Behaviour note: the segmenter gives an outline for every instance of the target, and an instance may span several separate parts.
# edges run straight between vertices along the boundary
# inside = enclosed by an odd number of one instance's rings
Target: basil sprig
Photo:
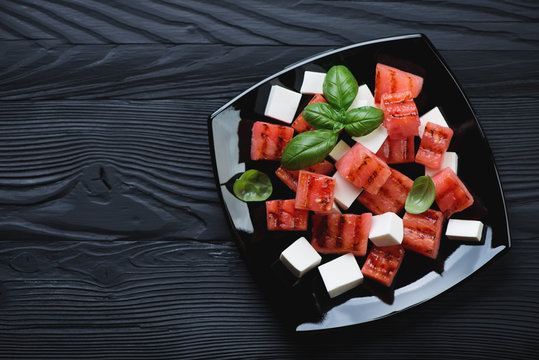
[[[433,203],[435,199],[435,186],[432,180],[429,176],[421,176],[416,178],[407,197],[405,204],[405,208],[406,212],[413,214],[417,214],[422,213],[429,209]]]
[[[323,160],[331,151],[336,144],[339,132],[344,129],[350,136],[362,136],[367,135],[379,127],[383,120],[383,111],[374,107],[365,106],[347,111],[358,93],[358,83],[350,71],[343,64],[332,67],[327,73],[323,85],[324,98],[330,103],[317,102],[306,106],[303,112],[303,117],[307,123],[318,130],[301,133],[293,138],[288,144],[284,150],[281,160],[282,165],[289,170],[299,170],[315,164]]]
[[[273,190],[272,183],[268,176],[264,173],[255,169],[250,169],[234,180],[233,187],[233,194],[239,199],[246,202],[263,201],[269,198]]]

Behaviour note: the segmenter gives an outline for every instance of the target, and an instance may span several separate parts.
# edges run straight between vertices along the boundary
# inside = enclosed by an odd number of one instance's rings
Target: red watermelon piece
[[[365,213],[360,215],[354,214],[314,214],[312,217],[313,223],[311,244],[318,252],[323,253],[339,254],[344,253],[351,253],[357,256],[365,256],[367,249],[368,241],[368,237],[371,225],[372,217],[372,213]]]
[[[423,83],[423,78],[419,76],[382,64],[378,63],[376,67],[375,88],[374,98],[377,105],[380,104],[383,95],[387,93],[393,93],[407,91],[411,91],[413,98],[417,97],[421,91]]]
[[[419,214],[411,214],[406,212],[403,218],[403,231],[404,235],[402,244],[404,248],[424,255],[433,259],[437,257],[439,248],[444,218],[442,212],[431,209]]]
[[[431,122],[427,122],[423,136],[422,135],[420,146],[417,153],[415,161],[430,168],[436,169],[440,169],[443,159],[443,157],[448,148],[453,135],[453,130],[448,127],[442,126]]]
[[[386,286],[390,286],[403,260],[405,251],[401,245],[394,245],[396,246],[373,247],[370,252],[361,270],[362,274]]]
[[[279,125],[258,121],[254,123],[252,130],[251,145],[251,160],[280,160],[284,149],[288,143],[292,138],[294,134],[294,129],[288,126]]]
[[[378,215],[388,212],[399,213],[403,208],[407,197],[413,184],[413,181],[405,175],[394,169],[391,169],[391,175],[380,189],[378,193],[374,195],[364,191],[358,198],[358,201],[375,214]]]
[[[392,93],[387,93],[381,96],[381,108],[384,112],[384,118],[383,125],[387,130],[389,138],[394,139],[404,139],[419,135],[419,131],[420,121],[417,108],[410,91],[404,91],[406,92]]]
[[[305,132],[308,131],[314,130],[316,129],[309,125],[307,121],[303,118],[303,110],[294,121],[291,126],[299,133]],[[327,103],[327,102],[324,97],[320,94],[315,94],[312,99],[311,99],[307,105],[314,103],[320,102]]]
[[[415,155],[415,151],[414,136],[408,138],[393,140],[395,139],[386,138],[386,139],[376,154],[379,158],[383,160],[388,164],[393,164],[414,162]]]
[[[334,178],[329,176],[313,173],[308,171],[300,170],[299,174],[298,183],[295,201],[295,205],[296,209],[312,210],[318,212],[329,212],[333,209],[333,204],[335,185],[336,182]]]
[[[369,150],[359,143],[356,143],[335,165],[340,175],[342,176],[359,188],[362,188],[366,191],[372,194],[377,194],[380,189],[389,177],[391,175],[391,171],[388,165]]]
[[[275,173],[291,190],[296,191],[298,182],[299,174],[300,169],[296,171],[286,170],[281,164]],[[320,174],[327,175],[331,174],[333,172],[334,168],[333,164],[326,160],[321,161],[321,162],[306,168],[304,170]]]
[[[295,230],[302,231],[307,230],[308,218],[308,212],[309,211],[295,208],[295,199],[290,199],[286,200],[278,200],[266,201],[267,226],[268,230]]]
[[[432,177],[433,183],[434,181],[436,191],[435,200],[438,206],[446,218],[449,218],[454,213],[462,211],[472,205],[474,201],[472,196],[460,179],[453,171],[451,168],[447,167],[436,174]]]

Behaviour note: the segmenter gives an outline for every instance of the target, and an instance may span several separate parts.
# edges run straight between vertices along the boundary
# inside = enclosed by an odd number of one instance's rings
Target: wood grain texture
[[[448,3],[440,1],[415,1],[405,7],[398,1],[381,2],[371,1],[317,1],[291,2],[283,0],[269,2],[257,1],[187,1],[157,0],[150,2],[117,1],[113,3],[106,2],[77,0],[50,0],[45,2],[37,0],[5,0],[1,3],[2,17],[1,28],[5,34],[5,39],[53,39],[72,44],[114,44],[137,43],[260,45],[279,45],[324,46],[343,45],[389,35],[421,32],[428,33],[435,43],[445,44],[440,49],[458,49],[515,50],[537,49],[539,41],[535,23],[538,19],[536,3],[528,2],[505,2],[489,0],[478,1],[472,4],[464,0]]]
[[[535,219],[539,206],[539,164],[535,155],[539,149],[539,90],[539,7],[534,1],[410,1],[405,5],[395,1],[188,1],[158,0],[141,2],[127,1],[5,0],[0,2],[0,247],[0,359],[55,359],[66,358],[111,359],[270,359],[444,358],[465,359],[507,358],[534,359],[539,351],[539,228]],[[246,267],[228,229],[217,195],[211,166],[206,124],[207,116],[241,91],[292,63],[325,50],[379,37],[424,32],[441,51],[469,98],[492,148],[507,200],[513,247],[508,253],[450,291],[418,307],[380,321],[322,334],[295,334],[285,328],[281,313],[268,301]]]

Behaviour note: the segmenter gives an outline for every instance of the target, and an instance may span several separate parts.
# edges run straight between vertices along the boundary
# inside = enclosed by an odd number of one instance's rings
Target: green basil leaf
[[[281,164],[288,170],[300,170],[317,163],[323,160],[329,154],[336,144],[338,139],[338,133],[330,130],[323,129],[321,130],[315,130],[301,133],[297,135],[288,143],[283,152],[281,160]]]
[[[358,83],[348,68],[342,65],[332,66],[327,73],[323,85],[323,93],[326,100],[331,104],[338,109],[347,110],[357,95],[358,87]]]
[[[435,199],[435,186],[432,180],[429,176],[419,176],[414,182],[405,202],[405,210],[409,213],[414,214],[418,214],[428,210],[433,203]]]
[[[303,112],[303,117],[307,122],[310,125],[316,129],[324,129],[333,130],[337,123],[338,113],[331,105],[326,103],[318,102],[306,106]]]
[[[273,190],[272,183],[268,176],[264,173],[255,169],[251,169],[243,173],[240,177],[235,180],[233,187],[233,192],[236,197],[241,200],[247,202],[260,201],[264,201],[269,198]]]
[[[377,108],[368,106],[364,106],[362,107],[353,109],[348,112],[345,120],[346,124],[345,129],[351,136],[363,136],[367,135],[373,131],[378,128],[383,121],[384,117],[383,111]]]

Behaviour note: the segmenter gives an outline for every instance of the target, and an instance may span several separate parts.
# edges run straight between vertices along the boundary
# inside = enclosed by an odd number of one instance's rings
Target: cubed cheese
[[[332,176],[336,179],[334,194],[334,200],[340,207],[344,209],[348,209],[361,193],[363,190],[357,187],[337,172]]]
[[[483,228],[483,224],[481,221],[473,220],[469,220],[449,219],[446,231],[446,236],[450,239],[454,240],[473,241],[481,242]]]
[[[320,265],[318,268],[327,291],[330,297],[333,298],[359,285],[363,282],[363,276],[360,270],[360,268],[354,256],[350,252],[337,258],[327,263]]]
[[[374,107],[375,105],[374,98],[370,90],[367,85],[361,85],[363,86],[359,86],[357,95],[352,103],[349,108],[349,110],[351,109],[358,108],[364,106],[370,106]]]
[[[277,120],[291,124],[293,120],[301,99],[301,94],[277,85],[273,85],[271,88],[264,114],[264,115]]]
[[[326,73],[314,72],[309,71],[305,71],[303,81],[300,90],[301,94],[323,94],[323,85]]]
[[[360,143],[372,152],[374,153],[378,152],[378,151],[388,136],[386,128],[381,125],[375,130],[367,135],[359,137],[352,137],[355,141]]]
[[[442,126],[449,127],[445,119],[441,113],[438,107],[435,107],[428,112],[424,114],[424,115],[420,117],[419,136],[422,137],[427,122],[431,122]]]
[[[379,247],[397,245],[401,244],[403,239],[403,221],[399,216],[392,212],[388,212],[380,215],[373,216],[370,230],[369,237],[374,244]]]
[[[341,139],[332,150],[329,154],[329,155],[334,161],[338,161],[344,154],[350,150],[350,146],[345,142]]]
[[[457,175],[458,163],[458,157],[457,153],[453,152],[445,152],[444,156],[443,157],[440,169],[434,169],[426,167],[425,168],[425,175],[431,176],[431,177],[440,171],[447,167],[450,167]]]
[[[319,265],[321,261],[321,257],[311,245],[304,237],[301,237],[283,251],[280,256],[280,260],[295,276],[299,278],[301,277],[310,270]]]

